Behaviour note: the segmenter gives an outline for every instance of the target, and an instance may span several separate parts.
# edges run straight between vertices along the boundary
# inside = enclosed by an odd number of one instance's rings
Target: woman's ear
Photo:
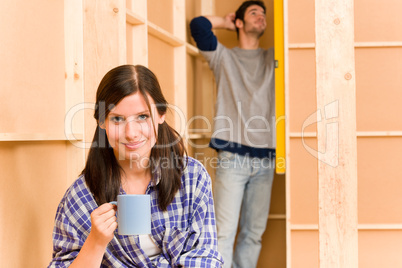
[[[158,124],[163,124],[165,121],[165,115],[167,114],[162,114],[164,115],[159,116],[158,120]]]
[[[105,130],[105,121],[101,122],[98,122],[99,127],[104,130]]]

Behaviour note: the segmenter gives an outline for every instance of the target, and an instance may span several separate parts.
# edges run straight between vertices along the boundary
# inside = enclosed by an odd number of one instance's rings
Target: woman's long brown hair
[[[121,184],[121,176],[123,171],[118,162],[114,154],[113,149],[109,144],[105,130],[99,127],[104,122],[110,111],[117,104],[125,97],[138,92],[145,98],[147,104],[152,117],[152,112],[148,96],[152,98],[156,105],[156,111],[161,115],[167,114],[168,104],[162,93],[159,83],[155,75],[146,67],[139,65],[121,65],[109,71],[102,80],[97,90],[95,110],[94,116],[98,123],[89,153],[85,168],[82,173],[85,177],[86,182],[94,197],[98,205],[108,202],[116,200]],[[160,180],[157,186],[159,206],[164,212],[172,201],[176,193],[181,188],[181,177],[186,164],[185,156],[186,152],[183,140],[178,133],[165,122],[158,125],[158,134],[155,146],[151,149],[150,164],[153,179],[156,172]]]

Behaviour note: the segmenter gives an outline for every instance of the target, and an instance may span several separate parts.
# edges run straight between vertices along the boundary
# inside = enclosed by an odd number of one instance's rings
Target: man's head
[[[266,10],[266,8],[264,2],[259,0],[250,0],[242,3],[242,4],[237,10],[235,14],[235,22],[237,35],[239,36],[239,29],[236,23],[236,22],[238,19],[243,23],[245,23],[245,20],[246,12],[250,12],[250,9],[248,9],[252,6],[256,6],[260,7],[261,10],[261,7],[265,16]],[[263,33],[262,31],[261,36]]]

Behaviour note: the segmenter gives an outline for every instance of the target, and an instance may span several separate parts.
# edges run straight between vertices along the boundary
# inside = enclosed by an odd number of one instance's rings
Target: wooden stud
[[[186,73],[186,55],[187,57],[185,42],[186,25],[185,24],[185,0],[173,0],[173,33],[176,38],[184,41],[180,41],[180,46],[174,48],[174,103],[177,110],[174,114],[175,116],[174,120],[175,128],[182,136],[186,136],[187,127],[186,123],[188,119],[187,102],[187,75],[182,75]]]
[[[201,55],[198,48],[191,44],[187,43],[186,44],[186,51],[189,55],[197,57],[201,57]]]
[[[78,141],[82,141],[83,137],[82,133],[72,133],[66,136],[66,134],[64,133],[0,133],[0,142],[4,142],[25,141],[69,141],[73,142]],[[78,158],[78,159],[83,160],[82,161],[81,165],[84,161],[83,154],[81,159],[81,157]],[[74,162],[78,160],[76,158],[73,158],[70,160]]]
[[[358,230],[402,230],[402,224],[383,224],[377,223],[379,224],[358,224],[357,227]],[[308,230],[318,230],[318,225],[316,224],[292,224],[289,226],[292,231],[295,230],[305,231]]]
[[[316,66],[317,108],[319,112],[317,120],[319,199],[319,233],[320,267],[358,267],[357,205],[357,152],[356,129],[356,95],[354,49],[354,17],[353,0],[315,0]]]
[[[66,115],[76,106],[84,103],[83,54],[83,5],[82,1],[64,1],[64,29],[65,51],[65,111]],[[65,127],[64,131],[65,135],[64,139],[68,140],[66,148],[67,169],[66,180],[71,182],[75,180],[82,170],[85,164],[85,150],[78,144],[83,140],[84,128],[84,114],[81,110],[71,117],[71,122],[65,118]],[[59,140],[58,135],[43,135],[36,133],[23,138],[33,140]],[[13,137],[15,139],[22,137]],[[75,134],[72,132],[79,132]]]
[[[178,38],[176,35],[172,34],[160,27],[150,22],[148,22],[148,30],[149,34],[174,47],[178,47],[183,46],[185,42],[184,43],[183,39]]]
[[[355,42],[354,44],[355,48],[389,48],[393,47],[397,48],[398,47],[402,47],[402,42]],[[289,49],[311,49],[315,48],[315,44],[313,43],[291,43],[293,44],[289,44]]]
[[[292,252],[291,248],[292,240],[290,227],[291,223],[291,172],[290,137],[289,135],[290,131],[290,121],[288,118],[285,122],[285,145],[288,145],[285,147],[286,153],[286,166],[285,181],[286,217],[286,266],[291,268],[292,262]],[[284,60],[285,68],[284,72],[285,82],[285,116],[290,114],[289,102],[290,98],[289,75],[289,24],[288,10],[289,8],[288,0],[283,0],[284,32]]]
[[[84,4],[84,63],[84,82],[85,94],[84,98],[87,103],[95,103],[96,90],[99,84],[104,75],[111,69],[119,65],[126,63],[126,21],[125,0],[103,0],[101,1],[85,1]],[[85,115],[85,142],[90,143],[92,139],[96,126],[96,122],[93,118],[93,111],[88,111]]]
[[[127,9],[126,12],[126,19],[127,23],[128,23],[132,25],[141,25],[145,24],[145,19],[144,19],[132,11]]]
[[[356,134],[357,137],[402,137],[402,131],[357,131]],[[308,138],[317,137],[317,133],[315,132],[291,132],[290,134],[290,138]]]

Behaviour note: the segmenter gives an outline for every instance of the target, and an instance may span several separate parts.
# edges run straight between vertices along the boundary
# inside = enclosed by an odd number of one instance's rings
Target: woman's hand
[[[117,227],[117,223],[115,213],[116,215],[116,206],[109,203],[105,203],[94,210],[91,214],[91,222],[92,226],[88,239],[91,239],[95,244],[106,246],[112,239],[114,235],[114,232]]]
[[[115,214],[116,206],[109,203],[105,203],[94,210],[91,214],[91,225],[92,225],[90,233],[79,253],[77,257],[69,267],[71,268],[82,267],[90,268],[91,267],[100,267],[104,253],[108,243],[111,241],[114,235],[114,232],[117,227],[116,217]]]

